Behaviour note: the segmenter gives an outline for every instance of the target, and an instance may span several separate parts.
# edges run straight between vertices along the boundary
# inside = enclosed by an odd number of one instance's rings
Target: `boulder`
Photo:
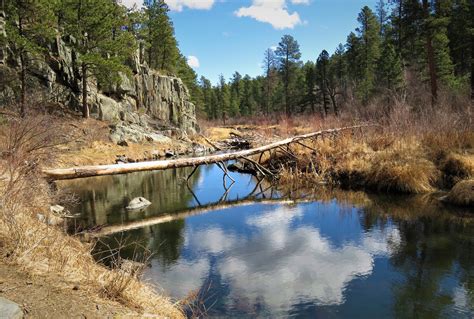
[[[23,311],[22,310],[19,305],[13,302],[2,297],[0,297],[0,318],[11,319],[20,319],[24,317]]]
[[[151,130],[149,127],[137,124],[126,123],[124,122],[120,122],[113,126],[111,130],[110,137],[111,141],[117,144],[125,142],[139,143],[148,141],[151,142],[169,142],[170,139],[162,135],[157,132]]]
[[[140,210],[145,208],[152,204],[152,203],[143,197],[139,197],[132,199],[129,203],[129,205],[125,208],[128,210]]]
[[[98,104],[98,117],[100,120],[107,121],[113,123],[120,121],[120,110],[121,112],[120,104],[111,98],[101,94],[97,94]]]

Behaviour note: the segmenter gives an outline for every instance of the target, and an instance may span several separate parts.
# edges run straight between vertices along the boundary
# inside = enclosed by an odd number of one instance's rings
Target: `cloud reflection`
[[[304,213],[302,206],[290,207],[283,206],[248,218],[245,223],[253,230],[247,235],[226,232],[221,228],[214,226],[208,229],[187,230],[186,235],[185,246],[202,258],[194,264],[182,259],[177,265],[166,272],[161,278],[166,278],[164,286],[172,292],[174,296],[181,297],[186,289],[191,290],[199,289],[210,269],[210,258],[217,255],[218,259],[215,270],[229,289],[226,301],[229,307],[245,299],[249,305],[264,304],[267,309],[285,311],[290,310],[293,305],[303,302],[314,302],[319,305],[337,305],[344,302],[344,291],[348,283],[357,277],[370,275],[373,270],[374,256],[389,254],[391,244],[401,241],[397,230],[389,228],[384,231],[374,231],[363,234],[361,239],[356,242],[348,242],[338,246],[333,245],[330,239],[322,236],[318,229],[308,225],[298,226],[291,224],[303,217]],[[180,283],[179,289],[168,285],[168,283]]]

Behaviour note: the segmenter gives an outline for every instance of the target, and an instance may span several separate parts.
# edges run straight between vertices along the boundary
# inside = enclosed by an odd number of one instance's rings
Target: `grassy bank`
[[[54,226],[40,220],[38,214],[45,216],[46,221],[51,218],[50,205],[67,202],[72,199],[66,194],[60,194],[45,181],[41,174],[41,167],[57,164],[59,152],[70,143],[70,132],[64,129],[64,122],[53,122],[50,118],[38,116],[24,119],[9,118],[1,125],[0,200],[0,255],[2,263],[16,267],[31,275],[48,278],[54,277],[58,286],[70,285],[87,292],[92,304],[115,304],[123,309],[129,309],[130,314],[135,315],[146,313],[171,318],[184,318],[181,305],[159,294],[156,289],[140,281],[139,277],[119,268],[111,269],[97,263],[91,254],[94,245],[81,242],[78,238],[67,235],[61,226]]]
[[[292,117],[243,119],[234,123],[233,127],[260,137],[260,143],[328,128],[342,127],[363,123],[374,123],[373,127],[305,141],[306,147],[294,143],[289,150],[291,154],[281,151],[274,152],[271,156],[267,153],[264,158],[265,165],[277,172],[280,184],[294,188],[324,184],[345,188],[369,190],[388,193],[428,193],[441,190],[463,190],[462,199],[450,201],[456,204],[471,205],[474,197],[474,190],[468,187],[461,187],[474,178],[474,133],[469,103],[465,108],[456,109],[440,105],[438,109],[430,109],[423,113],[413,111],[414,107],[401,103],[385,113],[353,114],[347,113],[343,116],[322,119],[318,116],[298,116]],[[212,137],[216,131],[210,123],[207,134]],[[455,195],[451,194],[448,199],[454,199]],[[462,181],[461,186],[452,188]]]

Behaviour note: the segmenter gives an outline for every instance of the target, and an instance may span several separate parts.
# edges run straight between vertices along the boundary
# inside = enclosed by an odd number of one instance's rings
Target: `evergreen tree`
[[[339,93],[345,95],[347,90],[348,68],[346,54],[343,44],[339,44],[335,51],[335,52],[331,58],[331,73],[335,79],[335,84],[339,89]]]
[[[311,109],[312,113],[315,113],[315,109],[317,102],[316,86],[317,86],[316,72],[314,63],[308,60],[303,66],[303,70],[305,78],[305,101],[304,105],[309,104]]]
[[[376,76],[376,64],[380,56],[380,26],[375,16],[369,7],[365,6],[362,10],[358,17],[358,21],[360,25],[357,29],[360,41],[360,46],[358,52],[358,56],[361,68],[361,76],[357,91],[359,96],[365,104],[374,92]]]
[[[388,19],[387,4],[385,0],[378,0],[377,4],[376,5],[376,14],[380,27],[380,34],[382,37],[385,33],[385,30]]]
[[[327,51],[323,50],[319,56],[317,60],[316,68],[317,70],[317,79],[320,97],[321,102],[322,106],[322,112],[323,116],[327,116],[329,109],[329,98],[327,82],[328,82],[328,73],[329,55]]]
[[[255,102],[253,94],[252,81],[251,77],[249,75],[245,75],[243,78],[242,82],[243,86],[243,94],[242,98],[241,109],[240,111],[242,115],[246,116],[251,115],[253,110],[255,107]]]
[[[145,24],[146,32],[145,42],[147,49],[149,67],[172,73],[176,73],[176,62],[180,54],[174,34],[174,27],[168,15],[169,9],[164,0],[158,0],[152,2],[146,9],[146,15],[147,19]]]
[[[230,112],[230,99],[229,88],[227,84],[223,75],[221,74],[219,77],[219,84],[217,93],[218,111],[219,112],[224,124],[225,126],[225,124]]]
[[[272,101],[274,92],[273,92],[277,79],[277,70],[278,62],[276,58],[275,52],[270,48],[265,51],[265,53],[263,62],[263,66],[265,74],[264,99],[263,104],[265,108],[265,112],[267,115],[270,111],[272,105]]]
[[[442,84],[449,86],[453,86],[455,82],[454,77],[454,68],[450,54],[448,34],[448,27],[450,19],[452,7],[451,1],[436,1],[435,15],[431,15],[431,18],[429,22],[432,34],[432,41],[436,70],[436,74]]]
[[[378,81],[378,86],[389,91],[396,91],[403,87],[403,69],[400,57],[397,53],[395,48],[393,44],[388,41],[384,41],[383,47],[382,54],[378,62],[378,73],[377,77]]]
[[[39,58],[46,50],[46,45],[52,39],[55,34],[54,27],[54,12],[53,10],[54,2],[46,0],[4,0],[3,6],[6,11],[6,25],[7,39],[18,54],[20,65],[19,77],[20,79],[20,115],[25,116],[26,108],[27,72],[32,59]]]
[[[237,116],[240,112],[242,96],[242,77],[240,73],[239,72],[235,72],[231,80],[230,87],[230,116]]]
[[[215,118],[215,114],[213,114],[212,104],[213,102],[213,96],[212,98],[213,92],[211,82],[206,78],[203,76],[201,76],[199,85],[201,92],[202,96],[202,100],[203,110],[207,116],[208,119],[213,119]]]
[[[135,50],[136,44],[132,34],[121,29],[125,16],[125,8],[121,6],[117,6],[115,2],[108,0],[64,0],[65,26],[66,32],[71,35],[76,39],[74,45],[76,49],[80,54],[79,59],[81,65],[82,85],[82,109],[83,117],[89,117],[89,109],[87,100],[88,94],[88,80],[90,74],[97,78],[99,84],[108,84],[111,82],[120,81],[119,72],[124,72],[129,73],[130,71],[124,62],[132,53]]]
[[[295,76],[296,72],[295,71],[299,65],[300,61],[301,55],[298,42],[290,35],[284,35],[281,40],[275,52],[275,53],[279,60],[279,69],[282,77],[284,88],[285,111],[288,116],[291,116],[292,112],[292,94],[291,90],[292,86]]]
[[[351,32],[348,36],[346,46],[345,55],[348,62],[348,75],[354,85],[362,77],[361,73],[362,64],[360,61],[359,51],[360,53],[361,42],[354,32]]]
[[[462,77],[467,75],[471,72],[472,43],[472,37],[474,37],[474,2],[467,0],[454,0],[448,28],[449,47],[454,66],[455,74]]]

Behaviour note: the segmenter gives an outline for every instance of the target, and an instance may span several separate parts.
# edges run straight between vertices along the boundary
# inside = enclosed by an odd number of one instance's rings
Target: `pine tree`
[[[369,7],[365,6],[362,10],[358,17],[358,21],[361,25],[357,29],[360,41],[360,46],[358,52],[358,57],[361,64],[361,76],[357,92],[364,103],[367,103],[374,91],[375,85],[376,64],[380,56],[380,26],[375,16]]]
[[[98,81],[99,85],[106,85],[120,80],[119,72],[131,73],[129,69],[124,63],[127,58],[135,51],[136,43],[131,33],[120,29],[125,19],[126,9],[121,6],[117,6],[115,2],[110,0],[64,0],[65,32],[76,39],[74,46],[79,53],[79,60],[81,65],[82,85],[82,109],[83,117],[89,117],[89,109],[87,100],[88,96],[88,79],[90,75],[94,76]]]
[[[451,13],[451,1],[443,1],[435,1],[435,15],[432,14],[429,22],[432,34],[432,41],[436,70],[436,74],[441,83],[447,86],[452,86],[455,84],[454,73],[454,68],[450,54],[448,34],[448,29]]]
[[[179,56],[179,51],[176,39],[174,35],[174,27],[168,15],[169,9],[164,0],[157,0],[145,9],[147,19],[145,24],[146,32],[145,43],[146,43],[149,67],[173,73],[176,72],[176,62]]]
[[[448,28],[448,34],[450,51],[456,75],[462,77],[468,75],[471,70],[471,56],[473,49],[471,49],[471,39],[474,35],[474,2],[467,0],[454,0]]]
[[[376,5],[376,14],[380,27],[380,34],[382,37],[385,33],[385,30],[386,24],[388,21],[388,19],[387,4],[385,0],[378,0],[378,1]]]
[[[335,52],[331,58],[330,65],[331,69],[331,73],[335,78],[336,85],[339,89],[339,93],[343,95],[346,94],[348,78],[348,66],[347,62],[346,53],[343,45],[339,44],[335,51]]]
[[[224,124],[225,126],[225,124],[230,112],[230,99],[229,88],[227,84],[223,75],[221,74],[219,77],[218,96],[217,94],[218,108],[219,106],[218,112],[219,112]]]
[[[296,74],[295,70],[299,66],[300,62],[301,55],[298,42],[290,35],[284,35],[281,40],[275,52],[275,53],[279,60],[279,69],[282,77],[284,88],[285,110],[287,115],[291,117],[292,111],[292,92],[290,91]]]
[[[308,104],[310,105],[312,113],[315,113],[315,109],[317,101],[316,88],[317,85],[316,80],[316,72],[314,63],[308,60],[303,66],[303,71],[305,78],[304,85],[305,83],[305,105]]]
[[[53,8],[54,2],[46,0],[7,0],[2,4],[6,10],[6,25],[7,39],[18,55],[20,62],[20,69],[19,73],[20,83],[20,115],[25,117],[26,107],[27,73],[29,66],[33,59],[37,58],[47,51],[46,44],[51,41],[55,34],[54,25],[54,13]]]
[[[265,74],[264,99],[265,114],[269,114],[272,103],[273,96],[274,92],[273,93],[277,78],[277,70],[278,62],[276,58],[274,50],[270,48],[265,51],[265,53],[263,62],[263,66]]]
[[[240,112],[242,96],[242,77],[240,73],[239,72],[235,72],[232,77],[230,85],[230,116],[234,116],[233,117],[237,116]]]
[[[323,116],[327,116],[329,111],[329,97],[327,84],[328,78],[329,55],[327,51],[323,50],[320,54],[317,60],[316,68],[317,72],[317,80],[322,108],[322,112]]]
[[[399,55],[396,51],[395,47],[389,40],[385,40],[383,44],[383,48],[381,56],[378,62],[378,68],[377,72],[378,86],[389,91],[396,91],[403,87],[403,69],[401,60]]]
[[[208,79],[203,76],[201,76],[199,84],[199,86],[202,96],[202,102],[203,110],[205,113],[208,119],[212,119],[216,117],[214,115],[212,112],[212,94],[213,94],[211,82]]]
[[[361,42],[354,32],[351,32],[348,36],[346,46],[345,55],[348,62],[348,75],[351,81],[355,84],[361,78],[362,68],[362,64],[360,61],[359,51],[360,53]]]

